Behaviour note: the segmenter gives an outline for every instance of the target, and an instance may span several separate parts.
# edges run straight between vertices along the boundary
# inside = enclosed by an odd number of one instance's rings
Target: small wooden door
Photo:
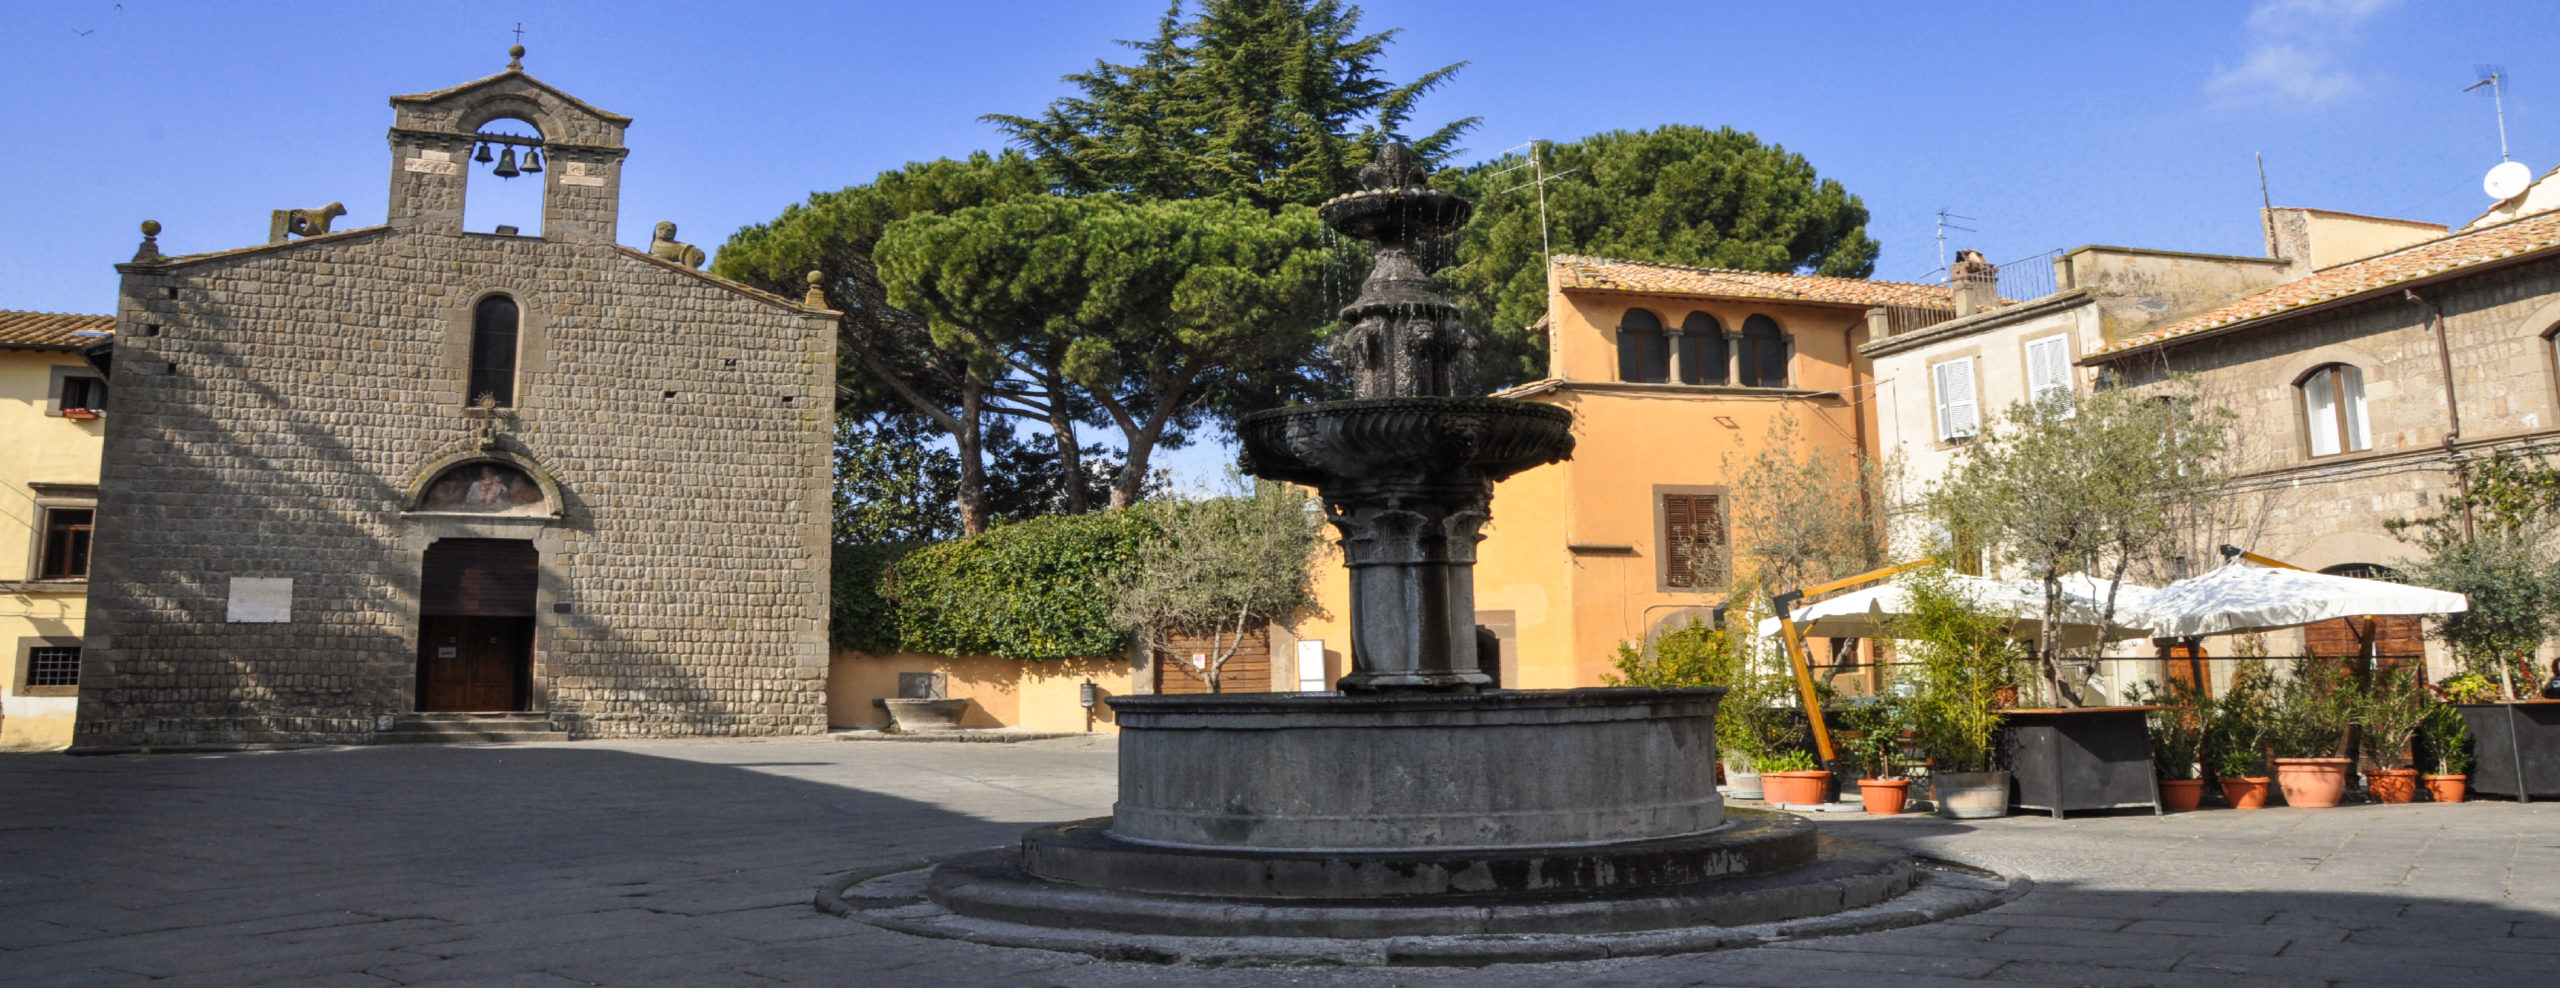
[[[532,620],[528,617],[498,617],[433,614],[422,619],[418,710],[425,711],[510,711],[522,709],[529,666]]]
[[[421,609],[416,710],[426,711],[495,712],[527,709],[532,695],[532,653],[539,558],[530,541],[445,538],[426,550],[421,585]]]

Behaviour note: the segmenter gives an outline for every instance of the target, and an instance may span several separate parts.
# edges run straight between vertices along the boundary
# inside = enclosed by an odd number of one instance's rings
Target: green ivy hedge
[[[1116,654],[1126,649],[1129,637],[1110,622],[1112,601],[1104,589],[1158,528],[1142,509],[1037,518],[997,527],[979,535],[941,543],[835,547],[832,640],[836,646],[880,654],[901,650],[946,655],[990,655],[1021,660],[1064,659]]]

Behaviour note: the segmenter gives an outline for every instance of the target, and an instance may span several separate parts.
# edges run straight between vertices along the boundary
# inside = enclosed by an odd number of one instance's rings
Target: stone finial
[[[652,242],[649,249],[650,255],[700,269],[707,260],[706,253],[696,246],[676,241],[677,227],[673,222],[661,221],[656,225]]]
[[[144,220],[139,227],[143,235],[143,240],[132,259],[135,263],[162,259],[164,255],[159,250],[156,239],[162,228],[161,224],[155,220]]]
[[[1401,142],[1391,142],[1381,146],[1371,164],[1362,168],[1357,176],[1363,188],[1372,191],[1385,191],[1423,185],[1426,172],[1414,159],[1410,148]]]
[[[508,64],[508,69],[520,71],[523,69],[522,58],[527,50],[520,44],[514,44],[507,50],[511,60]]]
[[[823,308],[827,305],[823,289],[825,277],[822,271],[813,269],[807,275],[806,279],[808,286],[804,299],[804,305],[817,308]]]

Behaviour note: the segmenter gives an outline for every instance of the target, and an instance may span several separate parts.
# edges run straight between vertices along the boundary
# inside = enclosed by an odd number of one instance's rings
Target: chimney
[[[1949,268],[1949,277],[1952,288],[1955,313],[1960,318],[1993,308],[1998,298],[1998,269],[1984,259],[1978,251],[1966,249],[1958,252],[1957,259]]]

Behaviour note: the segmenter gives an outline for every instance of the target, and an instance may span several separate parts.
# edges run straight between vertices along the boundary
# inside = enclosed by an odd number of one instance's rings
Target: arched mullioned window
[[[1623,315],[1617,330],[1617,344],[1620,381],[1661,384],[1669,380],[1669,361],[1668,342],[1659,317],[1644,309],[1630,309]]]
[[[490,295],[477,302],[473,315],[468,387],[465,398],[468,403],[477,404],[485,397],[500,407],[512,407],[516,396],[516,380],[519,314],[516,302],[507,295]]]
[[[1738,363],[1740,384],[1745,387],[1781,388],[1788,385],[1789,342],[1787,335],[1772,318],[1755,313],[1747,318],[1742,328]]]
[[[2360,369],[2348,364],[2327,364],[2313,370],[2296,383],[2301,395],[2308,451],[2314,457],[2371,449],[2364,388]]]
[[[1722,385],[1729,383],[1729,348],[1722,326],[1716,319],[1704,312],[1691,312],[1682,322],[1680,377],[1683,384]]]

